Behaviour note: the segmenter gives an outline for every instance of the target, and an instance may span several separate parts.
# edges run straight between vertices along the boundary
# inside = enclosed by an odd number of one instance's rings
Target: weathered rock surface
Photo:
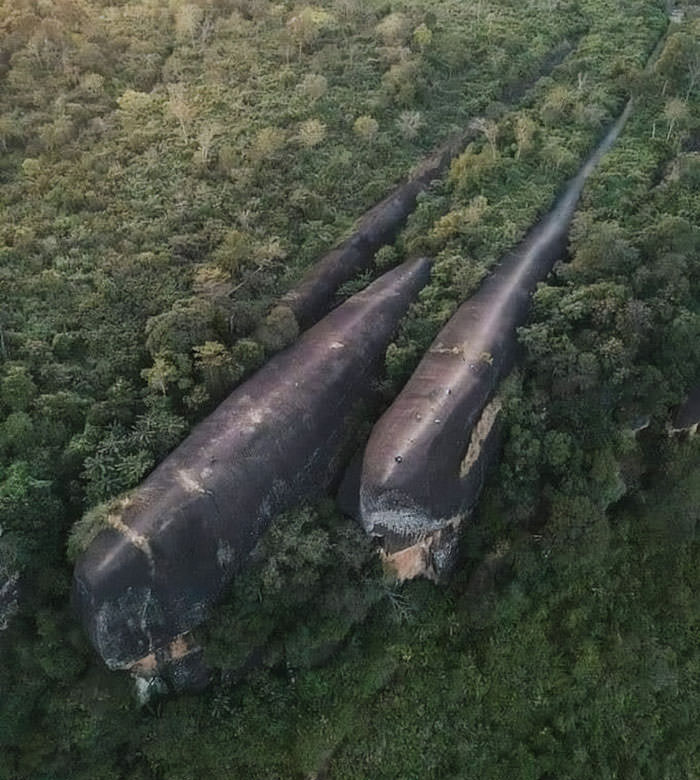
[[[242,566],[273,515],[305,498],[321,494],[342,469],[349,421],[356,404],[372,394],[373,380],[383,368],[384,354],[398,322],[429,277],[429,260],[415,259],[391,271],[331,313],[237,389],[181,443],[121,505],[76,564],[74,579],[74,603],[94,645],[110,669],[157,665],[159,653],[172,656],[173,643],[204,619],[207,609]]]
[[[458,525],[474,506],[483,487],[486,471],[498,452],[497,402],[488,404],[500,380],[512,369],[517,342],[516,330],[526,319],[532,293],[565,250],[568,229],[585,181],[620,132],[630,111],[629,105],[575,178],[568,185],[552,210],[502,262],[473,297],[462,305],[440,333],[398,397],[374,427],[365,450],[360,483],[360,519],[368,533],[382,538],[385,555],[394,556],[398,578],[417,575],[416,557],[396,557],[399,552],[419,544],[424,563],[421,573],[434,578],[447,569],[453,559]]]

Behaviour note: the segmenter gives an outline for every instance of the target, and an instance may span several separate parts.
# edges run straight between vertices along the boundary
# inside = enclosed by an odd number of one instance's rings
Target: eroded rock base
[[[401,582],[421,577],[437,582],[449,574],[455,567],[457,551],[457,540],[461,519],[456,519],[448,522],[445,527],[423,536],[409,546],[389,552],[385,546],[379,550],[385,572],[391,577]]]
[[[210,682],[210,671],[206,666],[203,659],[203,649],[196,642],[191,634],[187,633],[174,638],[166,647],[149,654],[132,665],[129,671],[136,680],[139,697],[148,700],[148,690],[154,690],[159,693],[203,690]]]

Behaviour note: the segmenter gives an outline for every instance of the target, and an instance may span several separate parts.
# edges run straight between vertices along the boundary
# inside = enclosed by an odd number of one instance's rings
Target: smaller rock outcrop
[[[416,205],[418,195],[429,187],[432,181],[440,177],[445,171],[450,162],[477,132],[469,130],[450,139],[436,152],[426,159],[408,180],[402,184],[387,197],[369,210],[360,220],[354,233],[345,241],[325,255],[314,265],[294,288],[281,298],[280,305],[288,307],[293,313],[301,330],[306,329],[326,314],[332,305],[335,293],[341,285],[369,267],[377,250],[384,245],[392,242]]]
[[[279,301],[281,306],[292,311],[301,330],[308,328],[331,309],[338,287],[369,267],[377,250],[393,241],[410,214],[415,209],[418,196],[429,188],[432,182],[442,177],[452,161],[481,133],[480,128],[485,117],[476,117],[466,129],[453,135],[418,166],[407,180],[397,186],[394,191],[363,215],[351,236],[324,256],[310,268],[302,280]],[[536,70],[505,86],[501,99],[510,102],[520,99],[541,77],[562,62],[572,49],[570,41],[563,41],[543,58]],[[489,118],[494,119],[507,109],[503,103],[490,105]]]

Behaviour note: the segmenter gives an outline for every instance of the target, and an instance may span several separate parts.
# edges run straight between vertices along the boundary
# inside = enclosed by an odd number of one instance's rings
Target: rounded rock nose
[[[390,419],[391,407],[388,413],[376,425],[367,443],[363,457],[361,477],[361,488],[371,506],[384,509],[386,504],[392,505],[399,500],[396,496],[410,496],[422,483],[424,468],[411,443],[397,428],[402,422],[401,418]]]
[[[77,561],[74,573],[72,600],[73,606],[97,651],[109,668],[125,668],[149,653],[152,645],[152,627],[163,621],[154,596],[152,577],[147,556],[115,530],[107,529],[101,532]]]
[[[408,268],[418,276],[421,285],[427,284],[429,280],[433,262],[430,258],[422,256],[415,259]]]

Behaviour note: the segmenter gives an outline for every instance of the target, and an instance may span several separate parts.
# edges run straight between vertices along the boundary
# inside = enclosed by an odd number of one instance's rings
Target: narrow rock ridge
[[[456,517],[453,521],[446,522],[443,527],[424,536],[420,536],[417,541],[410,546],[391,552],[386,549],[380,549],[380,554],[385,571],[393,578],[399,582],[403,582],[421,576],[433,581],[438,581],[440,573],[448,566],[456,552],[457,536],[461,519]]]
[[[131,668],[151,675],[178,638],[204,620],[208,608],[242,567],[273,515],[307,498],[322,494],[343,469],[352,434],[349,428],[356,405],[370,398],[383,367],[385,351],[402,316],[430,276],[430,262],[422,257],[395,268],[340,306],[233,392],[210,416],[203,420],[121,505],[75,564],[73,601],[93,644],[109,668]]]
[[[372,208],[361,218],[354,233],[346,240],[321,258],[292,290],[281,298],[280,304],[288,306],[294,314],[300,329],[305,329],[321,318],[331,307],[334,295],[339,287],[354,276],[369,267],[376,252],[381,246],[392,243],[411,212],[415,209],[418,195],[429,187],[432,181],[441,177],[452,160],[477,133],[469,130],[453,137],[436,152],[424,161],[414,175]]]
[[[630,102],[574,178],[569,182],[551,210],[515,250],[508,254],[472,298],[464,303],[441,331],[400,394],[372,430],[364,455],[360,482],[359,515],[366,532],[381,538],[385,552],[394,555],[447,528],[453,529],[443,550],[435,537],[430,545],[431,567],[421,573],[434,577],[446,572],[455,554],[454,530],[476,505],[489,466],[499,451],[497,404],[488,405],[499,382],[512,369],[517,345],[516,329],[526,321],[532,294],[538,282],[545,278],[565,249],[569,227],[585,181],[622,130],[631,110]]]
[[[302,330],[316,322],[331,308],[334,295],[341,285],[369,267],[377,250],[384,245],[392,243],[409,216],[415,208],[418,196],[429,188],[432,182],[442,177],[453,160],[480,134],[471,121],[469,128],[454,135],[418,166],[409,179],[401,184],[391,193],[362,216],[351,236],[324,256],[310,268],[300,282],[280,299],[279,304],[290,308]],[[571,44],[563,43],[544,58],[536,76],[505,88],[504,97],[515,103],[545,74],[562,62],[572,49]]]

